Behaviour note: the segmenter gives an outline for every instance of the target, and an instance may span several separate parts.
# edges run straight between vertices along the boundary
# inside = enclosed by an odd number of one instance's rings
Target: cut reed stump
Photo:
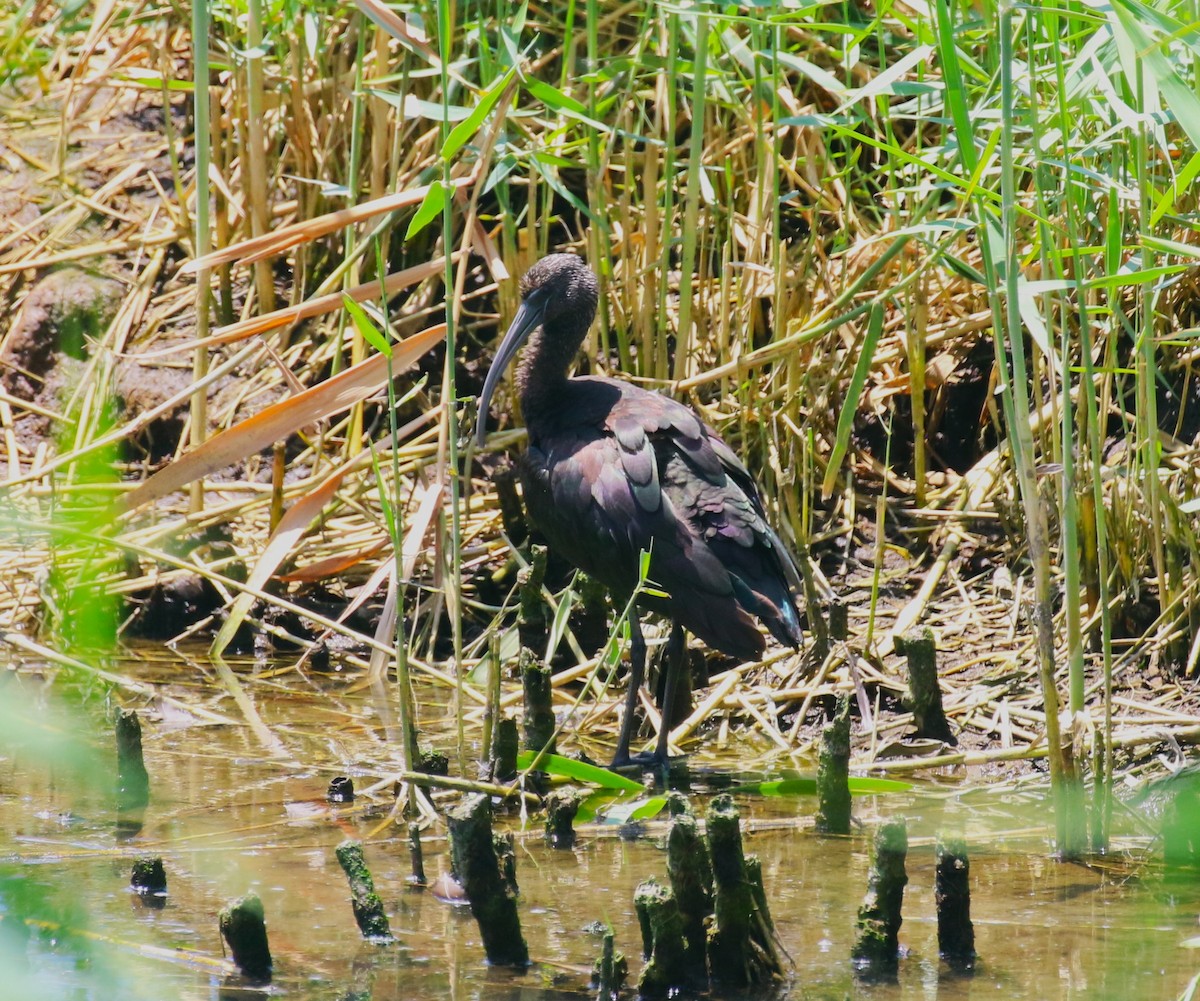
[[[161,857],[149,857],[135,860],[132,867],[131,878],[131,887],[141,896],[156,895],[165,896],[167,889],[167,881],[164,865]]]
[[[123,709],[118,711],[115,724],[115,734],[117,754],[117,804],[120,811],[135,811],[145,807],[149,801],[149,777],[144,762],[140,721],[136,711]]]
[[[773,939],[775,928],[769,909],[763,878],[761,860],[755,856],[750,856],[745,859],[746,869],[746,875],[752,891],[757,908],[757,916]]]
[[[336,776],[331,780],[327,789],[327,801],[332,804],[353,803],[355,798],[355,791],[352,778],[345,776]]]
[[[848,618],[848,604],[843,598],[835,596],[830,598],[826,605],[826,611],[828,622],[828,630],[830,639],[836,642],[843,642],[847,640],[849,635]]]
[[[437,776],[449,776],[449,759],[447,754],[428,745],[418,747],[416,758],[414,765],[414,770],[425,774]]]
[[[582,801],[582,795],[579,790],[571,787],[562,787],[551,790],[545,798],[545,833],[547,842],[555,848],[569,849],[574,846],[576,835],[572,826]]]
[[[775,944],[770,916],[765,911],[765,895],[761,889],[761,871],[748,865],[743,852],[739,814],[731,796],[723,793],[712,800],[706,813],[706,838],[714,876],[714,921],[708,931],[707,951],[709,972],[712,978],[727,986],[743,986],[762,983],[783,975],[783,963]],[[756,891],[754,880],[756,871],[759,887]]]
[[[820,834],[848,834],[851,826],[851,797],[848,783],[850,754],[850,697],[847,692],[838,696],[834,719],[822,730],[822,741],[819,753],[817,781],[818,805],[815,828]]]
[[[940,687],[938,683],[934,634],[930,628],[922,627],[897,637],[895,645],[897,650],[906,657],[909,675],[909,694],[907,702],[912,712],[918,736],[940,740],[956,746],[957,741],[944,714]]]
[[[495,488],[502,522],[506,534],[514,546],[520,546],[525,540],[528,533],[528,525],[517,489],[517,469],[505,458],[500,458],[491,476],[492,483]]]
[[[351,893],[352,910],[357,924],[364,938],[375,941],[392,941],[389,923],[382,901],[375,890],[373,880],[365,861],[362,843],[354,840],[346,840],[337,846],[335,853],[339,863],[347,877]]]
[[[901,913],[904,888],[908,880],[906,872],[907,834],[906,823],[899,821],[882,825],[876,833],[873,845],[873,855],[866,895],[858,913],[856,941],[852,952],[856,973],[866,978],[889,977],[894,975],[898,967],[899,951],[898,934],[902,921]]]
[[[520,895],[516,877],[515,837],[510,832],[505,834],[493,833],[493,844],[503,881],[515,899]]]
[[[485,794],[470,794],[447,812],[453,870],[464,889],[481,934],[487,960],[490,964],[525,968],[529,962],[527,946],[521,932],[514,887],[506,878],[496,849],[489,799]]]
[[[609,634],[607,588],[597,579],[581,572],[577,577],[578,605],[571,618],[571,628],[580,644],[584,650],[598,650],[604,645]]]
[[[634,901],[642,936],[643,956],[647,961],[638,980],[639,995],[644,998],[667,998],[687,984],[689,968],[680,912],[672,891],[652,877],[636,886]]]
[[[686,944],[686,959],[690,969],[703,971],[706,967],[706,919],[713,913],[713,875],[707,847],[699,832],[696,818],[689,812],[677,812],[673,818],[667,839],[667,861],[668,875],[681,917],[683,934]]]
[[[604,932],[601,954],[593,968],[592,985],[596,990],[597,1001],[618,1001],[622,990],[628,976],[628,964],[623,954],[615,951],[615,935],[610,927]]]
[[[970,969],[976,957],[973,925],[970,914],[969,862],[965,840],[957,839],[943,839],[939,837],[936,847],[935,901],[937,914],[939,953],[951,966],[961,969]]]
[[[514,718],[505,718],[498,721],[494,730],[490,757],[492,782],[508,782],[515,778],[517,773],[517,757],[519,745],[519,736],[517,722]]]
[[[408,829],[409,848],[411,867],[411,874],[408,880],[414,885],[420,887],[427,885],[427,881],[424,867],[420,825],[415,822],[410,822]]]
[[[228,905],[219,912],[219,929],[230,950],[234,962],[246,979],[259,982],[269,982],[272,974],[272,960],[269,948],[262,902],[256,894],[250,893]]]
[[[545,646],[547,619],[546,615],[547,607],[542,595],[542,591],[547,561],[547,548],[542,545],[535,545],[531,547],[529,564],[518,573],[518,632],[522,646],[531,649]]]
[[[810,610],[808,619],[812,625],[813,645],[813,655],[817,662],[824,661],[831,653],[835,643],[844,642],[848,639],[848,607],[845,601],[839,597],[817,598],[814,593],[807,599]]]
[[[528,648],[521,648],[518,663],[523,685],[525,709],[524,716],[524,742],[527,749],[538,752],[545,748],[548,754],[556,752],[554,736],[556,725],[552,705],[551,671]]]

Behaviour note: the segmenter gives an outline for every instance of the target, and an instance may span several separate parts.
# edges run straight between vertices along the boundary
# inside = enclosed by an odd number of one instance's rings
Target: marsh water
[[[140,709],[153,795],[138,831],[118,829],[107,774],[115,753],[102,725],[112,697],[24,672],[0,688],[0,696],[35,724],[0,736],[0,913],[23,918],[29,941],[0,921],[0,998],[191,999],[247,995],[223,958],[216,912],[232,899],[254,889],[264,901],[275,968],[271,995],[301,999],[547,999],[592,997],[587,976],[601,946],[594,925],[609,922],[636,978],[642,964],[633,888],[649,875],[665,879],[662,823],[631,829],[597,823],[583,826],[574,850],[547,847],[539,819],[501,813],[497,823],[515,832],[521,921],[534,963],[524,974],[486,966],[471,913],[410,884],[407,840],[389,818],[391,790],[336,808],[324,800],[331,777],[348,773],[362,789],[388,772],[383,706],[355,673],[239,670],[240,684],[285,753],[270,753],[202,661],[159,650],[118,665],[122,672],[156,684],[156,697],[120,698]],[[775,991],[716,997],[1011,999],[1167,999],[1183,996],[1200,966],[1200,952],[1186,946],[1199,935],[1200,882],[1162,873],[1139,811],[1117,809],[1115,851],[1100,865],[1060,863],[1049,855],[1049,809],[1043,783],[995,785],[996,777],[958,773],[916,779],[910,792],[855,799],[859,829],[848,838],[822,838],[811,832],[812,799],[739,796],[747,851],[759,855],[777,932],[794,965],[792,979]],[[910,837],[900,972],[894,984],[856,982],[848,958],[866,881],[871,828],[882,819],[907,818]],[[937,959],[933,839],[938,832],[966,837],[971,849],[972,904],[979,961],[973,975],[956,975]],[[364,943],[356,930],[334,848],[347,837],[361,838],[397,942],[386,946]],[[753,765],[767,775],[772,761],[752,744],[719,758],[702,746],[693,759],[692,801],[700,809],[719,778]],[[131,863],[144,855],[164,858],[169,890],[162,907],[149,906],[128,889]],[[447,724],[446,691],[422,690],[422,716],[442,748],[454,754],[457,733]],[[447,847],[437,827],[425,833],[425,865],[431,879],[448,868]],[[217,723],[202,712],[238,721]]]

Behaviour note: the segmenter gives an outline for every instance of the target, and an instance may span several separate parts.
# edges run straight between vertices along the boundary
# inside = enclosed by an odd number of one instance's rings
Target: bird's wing
[[[795,647],[800,641],[799,610],[795,599],[802,586],[793,559],[770,526],[752,477],[730,448],[689,407],[667,397],[628,386],[604,422],[618,444],[621,467],[641,513],[661,516],[655,542],[667,536],[676,542],[651,564],[678,589],[682,586],[721,596],[732,594],[739,609],[759,616],[778,639]]]
[[[678,533],[691,540],[684,557],[695,564],[697,549],[703,549],[717,561],[721,586],[732,587],[740,606],[758,616],[780,641],[797,646],[800,640],[798,596],[802,586],[793,558],[769,524],[754,480],[733,451],[691,409],[665,396],[640,391],[624,394],[621,403],[612,410],[608,423],[621,448],[622,465],[631,481],[638,483],[635,495],[643,510],[653,510],[660,504],[680,525]],[[637,482],[633,470],[643,471],[649,464],[657,474],[650,482]],[[712,579],[705,586],[718,585]]]
[[[677,548],[674,527],[663,511],[656,466],[648,470],[634,457],[633,464],[640,481],[627,474],[621,447],[615,437],[601,430],[576,428],[561,430],[528,447],[522,461],[522,477],[526,504],[535,525],[562,556],[614,589],[628,593],[636,585],[640,552]]]
[[[767,522],[751,478],[726,445],[687,407],[667,397],[608,379],[573,379],[570,406],[532,441],[524,459],[525,500],[535,523],[559,553],[612,588],[628,592],[636,585],[639,553],[651,552],[650,580],[671,596],[664,609],[708,644],[747,660],[761,655],[764,643],[750,616],[757,615],[782,642],[797,646],[800,632],[788,568],[794,569]]]
[[[739,487],[754,511],[758,528],[769,548],[777,555],[780,568],[794,592],[799,593],[802,587],[801,579],[791,552],[771,527],[766,517],[757,486],[748,470],[729,446],[710,428],[706,427],[709,443],[726,473]]]
[[[718,459],[704,445],[704,426],[691,410],[658,394],[606,379],[573,378],[570,406],[532,440],[523,460],[523,479],[530,516],[551,544],[572,562],[612,587],[630,589],[636,584],[639,553],[650,552],[662,576],[692,581],[695,586],[723,596],[732,593],[727,573],[707,550],[689,554],[693,542],[690,524],[674,507],[662,483],[664,435],[678,442],[678,449],[698,452],[693,462],[717,483],[725,479]],[[667,589],[671,580],[656,581]]]

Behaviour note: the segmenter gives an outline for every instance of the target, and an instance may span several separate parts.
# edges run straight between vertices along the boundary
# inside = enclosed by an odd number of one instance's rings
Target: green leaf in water
[[[538,760],[537,768],[553,776],[566,778],[611,789],[634,791],[639,791],[643,788],[641,784],[610,770],[553,754],[544,754]],[[530,769],[535,759],[535,752],[526,750],[519,753],[517,759],[518,767],[523,770]]]
[[[604,822],[610,825],[619,825],[652,818],[656,816],[666,808],[667,801],[665,796],[655,796],[644,799],[639,798],[622,803],[617,803],[605,813]]]
[[[748,793],[769,796],[792,796],[817,795],[816,778],[794,777],[741,785],[731,791],[738,793]],[[850,777],[848,783],[850,793],[858,795],[872,795],[908,791],[913,784],[898,780],[864,777]]]

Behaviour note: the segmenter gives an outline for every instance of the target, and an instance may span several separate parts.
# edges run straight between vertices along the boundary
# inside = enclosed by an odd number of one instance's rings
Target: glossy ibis
[[[798,600],[800,581],[794,561],[767,522],[755,483],[735,454],[690,408],[663,395],[606,377],[567,377],[597,310],[597,278],[578,256],[555,253],[536,262],[520,280],[521,304],[497,351],[479,400],[478,441],[485,441],[488,406],[496,386],[519,349],[529,343],[515,376],[528,433],[528,446],[519,464],[523,493],[531,519],[557,553],[607,586],[619,600],[628,597],[638,584],[641,552],[650,552],[649,579],[666,597],[642,593],[640,604],[669,617],[673,627],[667,649],[664,717],[669,711],[684,652],[684,628],[712,647],[744,661],[761,659],[766,644],[752,617],[758,617],[779,641],[794,648],[801,642]],[[646,648],[636,614],[631,616],[631,667],[626,705],[613,766],[627,765],[638,691],[644,676]],[[664,718],[653,755],[642,761],[665,762],[669,728]]]

